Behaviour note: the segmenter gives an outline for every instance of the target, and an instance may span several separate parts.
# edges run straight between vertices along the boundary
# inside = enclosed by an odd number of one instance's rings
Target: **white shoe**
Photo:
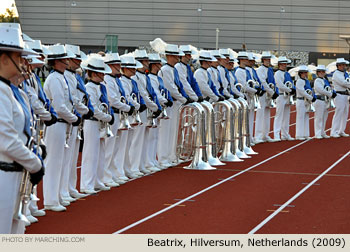
[[[341,136],[337,134],[334,134],[329,137],[335,138],[339,138]]]
[[[323,139],[323,136],[315,136],[316,139]]]
[[[113,181],[111,182],[106,183],[104,184],[108,187],[118,187],[119,185],[120,184]]]
[[[299,140],[301,140],[302,141],[306,139],[303,137],[297,137],[294,139]]]
[[[79,191],[74,191],[70,193],[70,196],[76,199],[85,198],[83,197],[89,196],[87,194],[83,194],[78,192]]]
[[[126,180],[122,180],[118,178],[113,178],[113,181],[119,184],[120,185],[124,184],[128,181]]]
[[[255,146],[255,143],[252,141],[251,140],[250,146]]]
[[[279,138],[274,138],[273,140],[276,142],[280,142],[282,140]]]
[[[151,172],[157,172],[161,170],[162,169],[160,169],[156,167],[148,167],[147,170],[149,170]]]
[[[134,173],[129,174],[127,176],[131,179],[135,179],[140,177],[140,176]]]
[[[146,175],[153,173],[149,170],[147,169],[143,169],[141,170],[140,171],[140,172]]]
[[[31,212],[32,216],[37,217],[41,217],[46,215],[46,212],[43,210],[35,210],[37,211],[33,211],[32,214]]]
[[[161,166],[169,168],[170,167],[172,167],[172,164],[168,162],[164,162],[160,163]]]
[[[265,141],[261,139],[256,139],[255,141],[255,145],[256,144],[264,143]]]
[[[64,201],[73,202],[77,200],[71,197],[62,197],[62,201]]]
[[[30,223],[34,223],[38,222],[38,219],[31,215],[29,215],[25,217],[29,220],[27,221],[30,221]]]
[[[66,207],[65,207],[61,205],[55,206],[51,206],[47,205],[46,207],[45,205],[45,210],[56,211],[56,212],[65,211],[67,210]]]
[[[96,194],[97,192],[97,191],[90,189],[91,190],[87,189],[89,190],[81,190],[82,193],[90,195],[91,194]]]
[[[326,135],[322,135],[322,137],[326,139],[330,138],[330,136]]]
[[[306,140],[311,140],[313,138],[311,137],[305,137]]]
[[[120,176],[122,177],[117,177],[118,180],[123,180],[128,181],[129,179],[129,178],[125,176]]]
[[[349,137],[349,134],[343,133],[338,134],[342,137]]]
[[[70,202],[68,201],[62,200],[61,199],[60,204],[65,207],[70,205]]]
[[[110,187],[102,185],[99,186],[95,188],[94,189],[98,191],[106,191],[110,190]]]

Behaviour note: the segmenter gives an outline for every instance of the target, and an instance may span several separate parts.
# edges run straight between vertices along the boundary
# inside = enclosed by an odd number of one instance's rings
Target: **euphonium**
[[[102,121],[101,120],[99,129],[100,133],[100,138],[105,138],[112,137],[114,136],[111,130],[110,126],[108,122],[104,122]],[[105,103],[101,103],[99,106],[99,110],[106,114],[109,114],[109,108],[107,104]]]
[[[156,120],[157,119],[153,118],[153,113],[148,107],[146,111],[147,115],[147,122],[146,127],[149,128],[156,128],[157,126]]]
[[[142,123],[142,122],[140,118],[140,112],[135,110],[132,115],[132,121],[130,123],[131,126],[135,126],[143,124]],[[138,103],[137,95],[134,93],[133,92],[131,96],[134,101]]]
[[[123,111],[120,111],[120,124],[118,130],[127,130],[131,129],[131,128],[128,118],[128,113]],[[121,96],[120,100],[122,103],[126,103],[126,100],[124,96]]]
[[[276,106],[273,99],[272,100],[272,96],[270,96],[267,92],[266,99],[266,107],[275,108]],[[273,83],[269,83],[268,85],[275,93],[275,85]]]
[[[333,98],[329,98],[328,96],[325,96],[325,100],[327,104],[327,108],[329,109],[330,108],[335,108],[335,106]],[[333,92],[331,87],[330,86],[326,86],[325,89],[327,92]]]
[[[166,106],[162,106],[162,111],[159,117],[159,119],[163,119],[165,120],[169,119],[169,115],[168,117],[166,110]],[[168,99],[168,95],[165,91],[164,89],[161,90],[161,94],[164,98]]]
[[[206,141],[206,131],[205,133],[206,116],[205,112],[202,106],[197,103],[193,103],[181,106],[179,109],[178,125],[176,133],[177,138],[176,153],[177,159],[182,160],[188,160],[193,159],[190,165],[183,168],[187,169],[204,170],[211,170],[216,169],[209,164],[207,154],[208,143]]]
[[[289,96],[288,105],[294,105],[294,103],[293,96],[291,95],[287,95]],[[292,89],[293,87],[293,83],[289,81],[288,80],[285,84],[287,88]]]
[[[240,83],[236,83],[234,84],[236,88],[236,89],[242,93],[242,84]]]
[[[307,106],[306,104],[307,109],[306,112],[315,112],[315,109],[313,104],[312,101],[311,101],[307,99],[306,98]],[[306,93],[310,95],[311,96],[313,96],[313,93],[311,89],[306,89]]]

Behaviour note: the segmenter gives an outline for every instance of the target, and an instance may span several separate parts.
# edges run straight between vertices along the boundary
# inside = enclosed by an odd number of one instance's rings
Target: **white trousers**
[[[114,117],[115,115],[115,120],[113,125],[111,125],[111,130],[114,136],[112,137],[106,138],[105,143],[106,141],[105,156],[106,164],[105,169],[104,180],[103,178],[104,183],[106,183],[113,182],[113,178],[116,178],[116,173],[117,167],[115,162],[118,148],[118,145],[116,145],[118,136],[118,130],[120,123],[120,119],[119,114],[114,113]]]
[[[146,150],[146,155],[145,166],[146,168],[151,167],[157,166],[159,165],[156,158],[157,143],[158,137],[159,123],[157,127],[158,128],[147,128],[146,130],[147,132],[145,142],[148,143],[148,146]]]
[[[170,109],[171,109],[171,118],[166,121],[170,121],[170,131],[166,133],[170,135],[170,137],[169,142],[164,144],[169,144],[170,149],[169,150],[169,161],[172,162],[176,162],[177,159],[176,154],[177,136],[176,131],[177,133],[178,124],[179,112],[179,108],[180,108],[182,104],[180,102],[176,101]],[[161,139],[159,140],[163,142],[163,140]]]
[[[142,158],[144,158],[144,153],[145,149],[143,148],[144,146],[144,142],[146,130],[146,128],[145,123],[134,128],[132,136],[129,150],[127,154],[128,154],[130,163],[130,170],[132,173],[140,171],[140,167],[142,161],[143,162]]]
[[[175,135],[172,131],[175,127],[172,125],[177,123],[177,119],[176,115],[173,115],[174,107],[177,102],[174,102],[174,104],[171,108],[166,108],[169,119],[167,120],[160,120],[159,128],[158,133],[158,137],[157,152],[158,162],[161,164],[171,161],[170,156],[170,155],[172,148],[171,149],[172,134]],[[177,108],[179,108],[179,105],[177,105]],[[178,114],[179,113],[174,113],[174,114]]]
[[[19,193],[20,182],[22,178],[23,172],[5,172],[0,170],[0,234],[23,234],[25,229],[24,224],[22,221],[15,220],[13,217],[16,203],[18,199]]]
[[[305,137],[309,137],[310,133],[309,132],[309,114],[310,113],[306,112],[306,102],[303,100],[301,100],[297,99],[296,106],[296,138]]]
[[[72,149],[72,153],[71,158],[69,163],[70,171],[69,181],[68,186],[68,190],[70,194],[72,193],[76,193],[79,191],[76,189],[77,185],[77,165],[79,154],[80,142],[81,141],[76,138],[75,140],[74,149]]]
[[[72,168],[71,164],[73,156],[74,156],[77,143],[76,138],[77,140],[77,137],[78,127],[73,127],[72,129],[72,133],[69,139],[68,140],[68,144],[69,148],[65,148],[65,153],[62,172],[61,180],[60,185],[60,199],[70,197],[69,190],[69,185],[70,177],[72,174]]]
[[[315,135],[316,137],[320,137],[326,135],[325,131],[325,127],[328,115],[327,103],[324,101],[317,99],[315,103],[315,112],[314,125]]]
[[[270,127],[270,108],[266,106],[266,92],[263,96],[259,97],[261,108],[256,110],[255,130],[255,135],[254,135],[256,140],[260,140],[264,139],[269,135]]]
[[[64,145],[65,147],[66,131],[69,124],[58,122],[51,126],[47,127],[46,133],[45,140],[47,151],[47,156],[44,162],[46,168],[45,171],[45,175],[43,178],[43,187],[44,205],[51,206],[56,206],[60,205],[59,197],[60,191],[60,186],[62,174],[64,167],[64,163],[66,151]]]
[[[281,137],[283,138],[287,138],[290,136],[289,133],[290,113],[290,105],[288,104],[289,98],[290,97],[286,96],[280,95],[276,100],[276,112],[274,120],[274,138],[277,139]]]
[[[332,122],[331,135],[345,133],[345,130],[347,122],[349,110],[349,106],[348,97],[349,96],[338,94],[337,95],[334,99],[335,107],[335,113]]]
[[[84,143],[82,155],[81,180],[80,190],[92,190],[95,188],[103,186],[103,181],[105,162],[105,140],[100,138],[100,131],[99,133],[100,122],[89,120],[84,121]]]

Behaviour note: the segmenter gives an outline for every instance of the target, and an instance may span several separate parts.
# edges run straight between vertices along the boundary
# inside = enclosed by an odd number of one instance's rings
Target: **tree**
[[[19,17],[17,16],[15,16],[15,14],[14,10],[10,10],[8,7],[5,14],[0,14],[0,22],[15,23],[19,23]]]

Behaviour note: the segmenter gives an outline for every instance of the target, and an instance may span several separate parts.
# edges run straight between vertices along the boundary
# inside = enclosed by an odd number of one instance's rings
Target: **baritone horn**
[[[313,102],[307,99],[306,100],[307,104],[306,106],[307,108],[306,112],[315,112],[315,108],[314,107]],[[313,96],[313,93],[311,89],[306,89],[306,93],[311,96]]]
[[[254,105],[254,109],[252,105],[251,107],[252,109],[256,110],[261,108],[261,106],[258,95],[255,93],[253,96]],[[246,83],[250,86],[248,87],[255,88],[256,82],[252,81],[254,80],[250,80]]]
[[[293,98],[293,96],[292,95],[288,95],[289,99],[288,101],[288,105],[293,105],[295,104]],[[289,81],[288,80],[285,84],[287,88],[292,89],[293,89],[293,83]]]
[[[143,124],[142,123],[140,116],[140,112],[135,110],[134,111],[132,115],[132,121],[130,123],[131,126],[135,126]],[[135,101],[137,104],[139,100],[136,94],[134,93],[132,93],[131,97],[133,101]]]
[[[166,106],[162,106],[162,111],[159,117],[159,119],[163,119],[165,120],[169,119],[169,115],[168,117],[166,110]],[[165,98],[168,99],[168,94],[163,88],[161,91],[161,95]]]
[[[128,113],[120,110],[120,115],[119,113],[120,120],[120,124],[118,128],[118,130],[127,130],[131,129],[131,128],[128,118]],[[126,98],[123,96],[122,95],[120,99],[121,103],[122,103],[126,104],[127,102],[126,103]]]
[[[327,104],[327,108],[329,109],[330,108],[335,108],[334,99],[331,97],[325,96],[325,100]],[[330,86],[326,86],[325,89],[328,92],[333,92],[332,88]]]
[[[112,137],[114,136],[111,130],[110,126],[108,122],[104,122],[102,121],[101,120],[99,129],[100,133],[100,138],[107,138]],[[109,106],[105,103],[101,103],[99,106],[99,110],[106,114],[109,114]]]
[[[272,96],[270,96],[267,92],[266,99],[266,107],[275,108],[276,108],[276,106],[273,99],[272,100]],[[270,83],[268,84],[269,88],[271,88],[275,93],[275,85],[272,83]]]

